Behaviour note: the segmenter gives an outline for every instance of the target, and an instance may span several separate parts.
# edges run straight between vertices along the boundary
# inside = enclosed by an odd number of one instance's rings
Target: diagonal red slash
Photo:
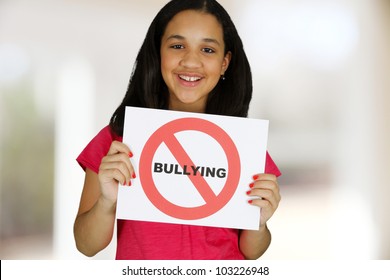
[[[179,164],[180,164],[182,168],[186,165],[189,166],[195,166],[195,165],[189,156],[175,136],[174,134],[169,134],[164,140],[166,145],[174,156]],[[201,176],[188,176],[191,181],[202,197],[205,201],[207,203],[215,200],[216,196],[215,194],[205,179]]]

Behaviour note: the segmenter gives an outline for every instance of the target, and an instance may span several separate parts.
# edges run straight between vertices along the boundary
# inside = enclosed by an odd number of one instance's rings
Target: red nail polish
[[[253,203],[253,200],[249,200],[248,203],[251,204]]]
[[[131,186],[131,181],[129,181],[128,184],[128,186]]]
[[[254,175],[253,178],[253,180],[256,180],[260,177],[258,175]]]
[[[248,185],[250,186],[248,187],[253,188],[254,187],[254,183],[252,183]]]
[[[246,194],[249,195],[250,195],[251,191],[247,191]]]
[[[130,158],[133,157],[133,153],[130,151],[128,154],[128,155]]]
[[[134,172],[132,175],[133,180],[134,179],[136,178],[136,174]]]

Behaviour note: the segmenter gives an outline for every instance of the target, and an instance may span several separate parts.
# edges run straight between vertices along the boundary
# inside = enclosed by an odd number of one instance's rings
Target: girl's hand
[[[250,204],[255,205],[261,208],[260,228],[264,226],[274,213],[278,207],[281,197],[279,191],[279,187],[277,181],[277,177],[272,174],[258,174],[253,176],[253,182],[249,185],[250,189],[247,193],[250,197],[255,197],[248,201]]]
[[[109,201],[114,204],[117,200],[118,186],[118,182],[124,185],[131,186],[131,179],[134,179],[136,176],[132,165],[130,159],[133,155],[130,150],[126,145],[121,142],[113,141],[107,154],[102,160],[99,168],[99,172],[98,176],[102,195],[103,198]]]

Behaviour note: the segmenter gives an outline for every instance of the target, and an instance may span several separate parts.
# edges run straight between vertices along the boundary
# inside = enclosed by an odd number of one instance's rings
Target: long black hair
[[[123,100],[112,116],[110,122],[110,126],[114,133],[120,136],[123,135],[123,131],[125,108],[127,106],[161,109],[168,109],[169,101],[168,102],[169,95],[168,90],[161,73],[161,58],[160,54],[161,40],[164,34],[166,27],[172,18],[181,11],[190,10],[200,11],[209,14],[214,15],[222,26],[225,46],[225,55],[231,51],[231,60],[228,68],[224,75],[224,79],[221,79],[216,86],[208,96],[205,113],[230,116],[247,117],[249,106],[252,96],[252,77],[249,63],[245,53],[241,39],[237,31],[235,26],[226,10],[216,0],[172,0],[161,9],[152,22],[149,28],[144,41],[140,49],[133,68],[127,91]]]

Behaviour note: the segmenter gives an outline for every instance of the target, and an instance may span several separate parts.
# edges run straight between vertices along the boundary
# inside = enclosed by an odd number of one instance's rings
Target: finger
[[[269,200],[270,199],[273,197],[275,197],[274,193],[270,190],[264,189],[252,189],[247,192],[248,197],[249,196],[255,196],[260,198]]]
[[[131,151],[127,145],[121,142],[117,141],[113,141],[111,144],[110,148],[107,154],[107,155],[111,155],[119,153],[123,153],[128,155],[130,158],[132,155]]]
[[[107,183],[112,181],[110,180],[114,180],[118,182],[123,185],[127,185],[128,183],[127,184],[128,181],[125,175],[118,169],[104,169],[99,172],[99,178],[101,178],[101,182],[103,183],[107,182]]]
[[[248,190],[247,195],[251,197],[251,200],[264,200],[269,202],[273,207],[277,208],[277,205],[278,207],[280,201],[280,197],[274,194],[272,191],[264,189],[253,189],[249,191]]]
[[[105,163],[114,162],[122,162],[126,164],[129,170],[133,170],[133,167],[131,163],[128,155],[124,153],[115,153],[117,154],[108,155],[103,158],[101,162],[101,164]]]
[[[129,168],[129,166],[126,162],[120,161],[116,161],[118,162],[103,162],[100,166],[100,171],[107,170],[117,170],[125,177],[127,182],[131,179],[133,172],[132,168]]]
[[[251,190],[263,189],[266,190],[272,191],[272,193],[277,197],[275,198],[280,199],[280,192],[278,184],[274,181],[258,181],[251,183],[249,186]]]
[[[249,185],[250,188],[263,188],[273,190],[277,190],[278,188],[278,183],[275,181],[261,180],[257,180],[259,181],[255,181],[250,184]]]
[[[262,209],[269,209],[273,211],[277,208],[274,204],[273,206],[270,201],[259,199],[252,199],[248,201],[251,205],[257,206],[261,208]]]
[[[103,163],[110,162],[119,162],[121,161],[125,163],[130,171],[131,175],[131,178],[136,178],[135,170],[134,169],[129,158],[129,156],[132,156],[132,154],[130,155],[125,152],[127,151],[125,148],[124,152],[118,152],[113,154],[109,154],[103,158],[101,164]],[[118,142],[116,143],[122,144],[124,143]],[[113,147],[113,151],[115,148],[116,147]]]
[[[268,181],[275,181],[275,182],[277,181],[277,177],[273,174],[263,173],[261,174],[256,174],[251,178],[255,181],[263,180]]]
[[[268,183],[261,182],[257,182],[254,187],[250,189],[250,193],[257,196],[267,198],[275,197],[276,200],[279,201],[281,200],[281,197],[278,185],[276,184],[270,186],[270,184]]]

